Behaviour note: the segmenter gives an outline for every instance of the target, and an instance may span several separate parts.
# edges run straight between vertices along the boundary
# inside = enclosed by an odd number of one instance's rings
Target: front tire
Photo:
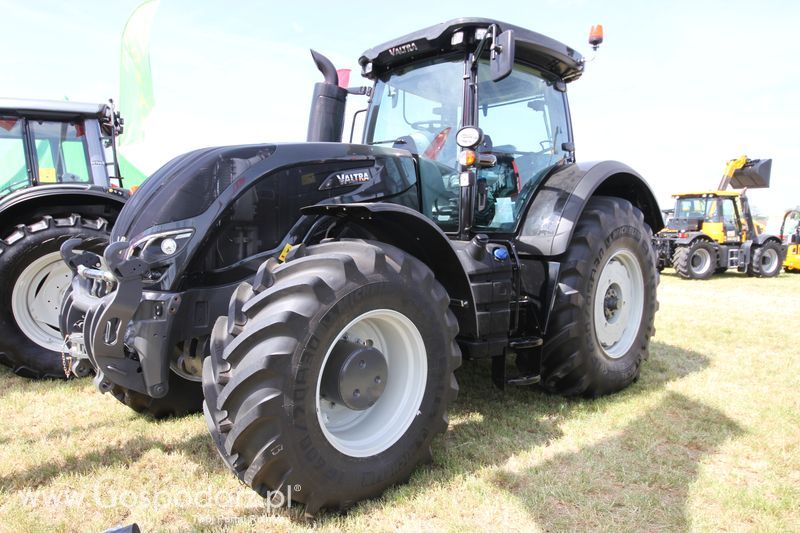
[[[63,338],[59,330],[60,307],[73,275],[60,256],[59,249],[62,243],[71,238],[83,239],[86,250],[98,251],[109,240],[108,224],[103,218],[89,219],[74,214],[63,218],[45,216],[30,224],[18,226],[0,240],[0,279],[4,281],[0,287],[0,362],[10,367],[17,374],[25,377],[67,379],[62,359]]]
[[[405,481],[419,464],[431,460],[430,444],[434,436],[447,430],[447,408],[458,392],[453,372],[461,363],[460,351],[454,339],[459,328],[449,306],[449,296],[424,264],[396,248],[381,243],[347,240],[294,249],[283,266],[272,260],[263,265],[253,285],[243,283],[232,297],[230,315],[219,319],[212,335],[211,356],[204,361],[203,378],[205,418],[222,459],[240,479],[264,497],[291,489],[291,499],[305,503],[307,515],[324,507],[345,508],[358,501],[381,494],[388,486]]]
[[[707,241],[702,239],[698,239],[688,246],[679,246],[676,250],[673,256],[673,264],[675,269],[679,276],[685,279],[697,279],[702,280],[709,279],[714,273],[716,269],[716,251],[712,244]]]
[[[200,383],[183,378],[170,370],[168,381],[169,389],[166,395],[160,398],[154,398],[145,394],[114,384],[110,391],[111,395],[126,406],[138,413],[156,419],[162,419],[170,417],[180,417],[199,412],[202,410],[203,395]]]
[[[615,392],[629,385],[638,377],[642,361],[648,357],[649,341],[654,332],[654,317],[657,309],[656,290],[658,279],[655,258],[651,244],[652,232],[643,219],[642,213],[626,200],[607,197],[592,197],[580,218],[562,263],[559,289],[542,351],[542,386],[548,391],[569,396],[579,395],[593,397]]]

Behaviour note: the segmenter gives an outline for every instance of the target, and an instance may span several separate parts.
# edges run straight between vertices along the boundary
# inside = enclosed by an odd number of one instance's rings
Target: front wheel
[[[282,266],[271,260],[263,265],[253,284],[242,284],[232,297],[229,317],[219,319],[212,335],[211,356],[204,361],[203,376],[206,421],[222,458],[241,480],[263,496],[291,489],[291,499],[305,503],[307,515],[325,507],[344,508],[360,500],[376,496],[390,486],[406,480],[418,464],[431,460],[430,444],[434,436],[447,430],[447,406],[454,400],[458,389],[453,372],[460,364],[460,351],[454,340],[458,330],[446,292],[423,263],[395,248],[381,243],[348,240],[298,248]]]
[[[633,382],[638,376],[642,360],[648,358],[649,342],[654,332],[654,318],[657,307],[656,290],[658,275],[654,253],[651,244],[652,232],[643,219],[642,213],[626,200],[607,197],[592,197],[580,218],[562,263],[559,288],[542,352],[542,385],[546,390],[565,395],[580,395],[593,397],[618,391]]]
[[[688,246],[679,246],[676,250],[673,256],[673,264],[675,269],[679,276],[685,279],[698,279],[702,280],[709,279],[714,273],[717,267],[716,257],[717,253],[713,245],[709,242],[699,238]]]

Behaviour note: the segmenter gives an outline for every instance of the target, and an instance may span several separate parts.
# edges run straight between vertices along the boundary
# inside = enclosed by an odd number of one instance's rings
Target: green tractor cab
[[[72,238],[81,238],[85,249],[99,251],[107,244],[110,227],[115,221],[128,195],[121,187],[115,154],[115,139],[122,131],[122,121],[111,105],[13,99],[0,99],[0,279],[5,280],[0,290],[0,361],[22,376],[62,378],[67,376],[62,355],[65,347],[58,325],[62,298],[69,287],[72,274],[59,255],[60,244]],[[85,364],[79,372],[88,372],[92,368]]]

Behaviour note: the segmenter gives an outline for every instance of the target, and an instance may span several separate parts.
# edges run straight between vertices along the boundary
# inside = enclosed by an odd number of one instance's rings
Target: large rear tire
[[[108,242],[108,223],[102,218],[90,219],[74,214],[66,217],[45,216],[30,224],[17,226],[0,239],[0,290],[0,361],[19,375],[31,378],[51,378],[66,379],[62,358],[63,338],[59,330],[59,319],[61,304],[73,275],[60,256],[59,249],[63,242],[72,238],[82,238],[87,250],[98,251]]]
[[[643,219],[642,213],[626,200],[607,197],[592,197],[579,220],[568,249],[563,260],[559,287],[542,353],[542,386],[548,391],[569,396],[579,395],[593,397],[615,392],[629,385],[639,376],[641,362],[648,357],[649,341],[654,332],[654,318],[657,308],[656,289],[659,280],[652,244],[652,232]]]
[[[679,276],[685,279],[698,279],[702,280],[709,279],[714,273],[716,269],[716,251],[712,245],[706,240],[700,239],[687,246],[678,246],[673,256],[673,265]]]
[[[774,277],[780,274],[782,263],[781,256],[782,254],[781,245],[774,241],[769,241],[760,246],[753,252],[752,261],[748,270],[750,274],[759,277]]]
[[[232,297],[230,315],[219,319],[212,335],[211,356],[203,362],[204,413],[218,451],[233,473],[265,498],[289,491],[293,500],[305,503],[307,515],[324,507],[345,508],[362,499],[378,496],[391,485],[405,481],[419,464],[431,460],[430,444],[434,436],[447,430],[447,408],[458,392],[454,372],[462,360],[455,338],[459,327],[449,307],[449,296],[424,264],[396,248],[381,243],[347,240],[294,249],[283,266],[272,260],[263,265],[253,285],[243,283]],[[355,366],[367,372],[361,376]]]

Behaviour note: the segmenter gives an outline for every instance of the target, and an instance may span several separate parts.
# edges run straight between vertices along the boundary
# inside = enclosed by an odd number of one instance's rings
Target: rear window
[[[90,181],[89,162],[84,125],[83,121],[64,122],[28,120],[35,148],[38,166],[38,172],[37,181],[42,184],[51,183],[86,183]]]

